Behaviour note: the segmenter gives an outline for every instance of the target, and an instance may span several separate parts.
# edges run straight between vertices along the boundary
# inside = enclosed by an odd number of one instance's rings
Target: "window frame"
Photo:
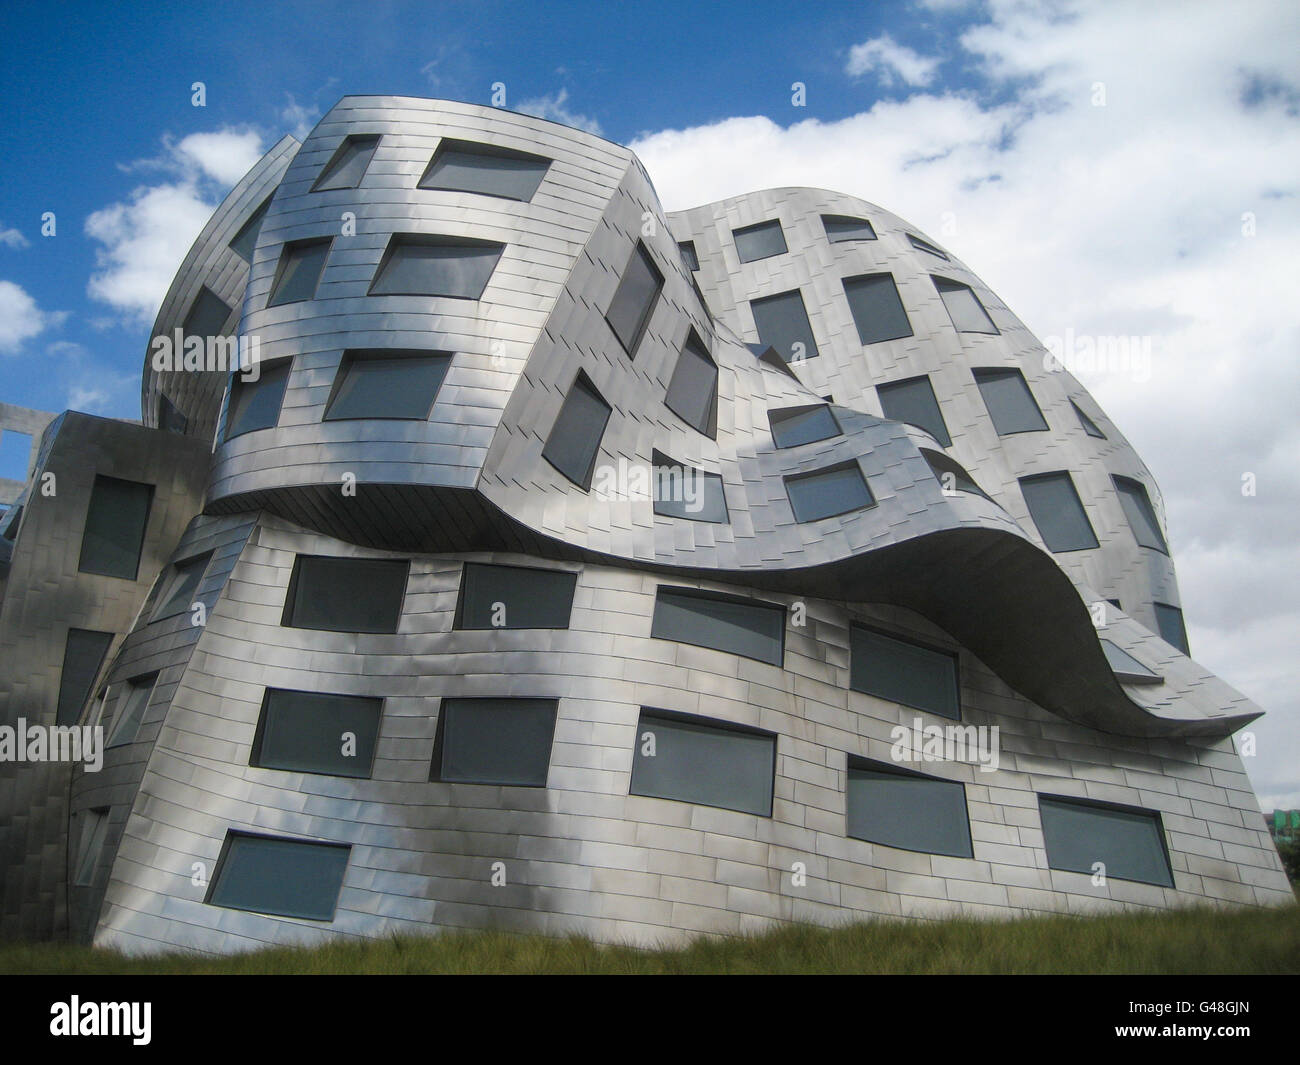
[[[925,640],[899,634],[873,624],[851,619],[849,626],[849,677],[847,685],[848,690],[929,714],[948,721],[964,722],[962,693],[963,683],[960,653]],[[854,652],[854,635],[855,631],[863,631],[875,637],[906,646],[949,661],[951,665],[952,694],[956,713],[951,715],[933,707],[897,698],[892,695],[867,689],[855,683]]]

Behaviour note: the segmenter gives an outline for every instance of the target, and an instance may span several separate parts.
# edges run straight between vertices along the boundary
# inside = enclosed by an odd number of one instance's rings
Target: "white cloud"
[[[1149,335],[1155,361],[1145,384],[1122,374],[1079,374],[1146,462],[1163,491],[1193,655],[1270,712],[1256,728],[1261,752],[1249,765],[1264,804],[1300,796],[1300,704],[1292,666],[1300,619],[1293,588],[1300,561],[1300,429],[1293,412],[1300,385],[1300,331],[1294,315],[1294,250],[1300,243],[1300,134],[1294,54],[1300,31],[1300,10],[1262,5],[1056,5],[1046,8],[1004,0],[961,36],[949,56],[993,92],[922,90],[835,122],[804,121],[786,128],[760,117],[734,117],[705,127],[659,132],[633,144],[670,211],[765,187],[807,185],[849,192],[897,213],[961,256],[1037,335]],[[1242,497],[1241,475],[1256,473],[1258,495]],[[1254,236],[1243,234],[1243,215],[1254,215]]]
[[[924,87],[932,83],[939,64],[938,58],[922,56],[912,49],[894,41],[890,35],[885,34],[851,47],[845,69],[845,73],[855,77],[874,71],[882,85],[893,86],[896,77],[909,87]]]
[[[279,115],[281,122],[290,127],[289,132],[299,141],[303,141],[319,120],[321,113],[318,107],[298,104],[292,94],[286,94],[287,102],[281,110]]]
[[[88,285],[88,294],[113,308],[134,324],[151,324],[180,263],[230,185],[235,184],[263,153],[260,136],[247,130],[224,129],[216,132],[192,134],[175,143],[164,137],[164,154],[157,159],[141,160],[127,166],[129,170],[165,169],[172,180],[136,188],[125,201],[114,203],[92,213],[85,222],[85,233],[101,245],[96,252],[96,270]]]
[[[119,416],[125,411],[130,411],[132,417],[138,417],[139,391],[139,376],[136,370],[120,372],[97,360],[87,348],[72,341],[56,341],[45,348],[45,361],[65,395],[65,407],[72,410],[107,416]]]
[[[17,228],[5,228],[0,224],[0,245],[4,245],[11,248],[22,249],[30,246],[30,242],[26,238]]]
[[[34,299],[20,286],[10,281],[0,280],[0,354],[11,354],[17,352],[26,340],[38,335],[46,329],[60,324],[66,316],[65,312],[43,312]]]
[[[527,99],[517,104],[517,110],[523,113],[554,121],[598,135],[602,134],[601,127],[596,119],[570,111],[565,105],[568,99],[567,89],[562,88],[557,92],[549,95]]]

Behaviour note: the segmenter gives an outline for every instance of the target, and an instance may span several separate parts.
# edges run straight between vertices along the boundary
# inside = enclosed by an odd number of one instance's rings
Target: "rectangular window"
[[[1104,433],[1088,415],[1075,403],[1071,399],[1071,405],[1075,412],[1082,427],[1087,435],[1100,439],[1107,439]]]
[[[211,905],[270,915],[329,922],[333,920],[350,853],[350,846],[229,831],[205,902]]]
[[[660,586],[657,591],[651,631],[651,637],[687,643],[739,655],[779,666],[783,665],[785,611],[783,607],[761,601],[677,587]]]
[[[267,305],[269,307],[314,299],[332,244],[332,238],[291,242],[284,245]]]
[[[909,233],[907,237],[912,246],[918,250],[928,253],[946,261],[949,259],[948,255],[931,243],[919,237]]]
[[[547,172],[552,160],[537,155],[466,141],[443,139],[419,184],[421,189],[460,191],[525,202],[530,201]]]
[[[951,446],[951,441],[928,375],[921,376],[877,386],[877,391],[884,415],[888,419],[916,426],[926,431],[945,447]]]
[[[257,381],[246,381],[241,374],[232,374],[225,435],[226,441],[248,432],[276,427],[292,366],[292,357],[261,366]]]
[[[156,682],[157,674],[149,676],[130,679],[122,688],[117,700],[116,714],[107,743],[108,748],[132,743],[136,738]]]
[[[1064,552],[1098,547],[1098,542],[1068,472],[1055,472],[1020,479],[1022,494],[1032,519],[1049,551]]]
[[[696,248],[692,240],[684,241],[678,243],[679,252],[683,261],[689,271],[693,273],[699,270],[700,266]]]
[[[1163,679],[1127,652],[1109,640],[1103,639],[1099,641],[1110,668],[1122,682],[1140,684],[1151,684],[1160,683]]]
[[[932,279],[943,301],[955,328],[961,332],[995,334],[999,332],[992,322],[985,309],[973,292],[968,286],[942,278],[933,277]]]
[[[958,658],[951,653],[922,645],[855,624],[850,630],[850,687],[856,691],[956,720],[961,719]]]
[[[261,228],[270,205],[271,197],[268,197],[252,214],[229,243],[229,247],[247,262],[251,263]]]
[[[72,725],[78,720],[113,638],[114,633],[70,628],[67,633],[56,715],[56,725]]]
[[[153,622],[191,610],[194,596],[212,556],[212,551],[207,553],[175,563],[158,597],[157,604],[149,620]]]
[[[225,335],[227,325],[234,310],[207,287],[203,286],[183,321],[182,332],[185,337],[194,337],[205,338]]]
[[[831,438],[841,434],[841,429],[828,405],[815,405],[777,410],[769,410],[768,414],[770,427],[775,445],[779,448],[787,448]]]
[[[645,246],[638,241],[621,278],[606,315],[606,320],[627,353],[633,356],[648,324],[664,282],[663,276]]]
[[[154,489],[152,485],[97,474],[94,481],[84,528],[78,571],[132,580],[136,580]]]
[[[893,276],[887,273],[844,278],[843,286],[861,343],[867,345],[912,336],[913,332],[900,298]]]
[[[698,431],[712,438],[716,436],[718,370],[703,342],[691,329],[677,362],[667,391],[666,402],[669,409]]]
[[[741,263],[747,263],[786,253],[788,249],[784,237],[782,228],[778,220],[773,220],[733,230],[733,238]]]
[[[81,816],[81,824],[74,870],[73,884],[79,886],[86,886],[92,883],[95,871],[103,852],[106,841],[109,822],[110,807],[102,807],[86,810]]]
[[[724,523],[729,519],[721,475],[684,465],[655,450],[652,457],[654,472],[654,491],[653,512],[659,515],[712,523]]]
[[[342,632],[396,633],[401,619],[409,562],[400,560],[299,555],[296,560],[288,591],[283,626]]]
[[[454,627],[458,629],[568,629],[577,575],[572,572],[466,562],[464,568]]]
[[[369,295],[399,295],[438,296],[475,300],[480,299],[504,250],[504,244],[460,238],[399,234],[392,237],[369,290]]]
[[[375,747],[382,713],[382,699],[267,688],[265,693],[249,764],[254,767],[368,779],[372,774]]]
[[[1114,475],[1113,480],[1129,525],[1139,545],[1157,550],[1167,554],[1168,548],[1148,496],[1145,486],[1136,480]]]
[[[1021,372],[1016,369],[991,368],[972,371],[982,397],[999,436],[1007,436],[1025,432],[1042,431],[1048,428],[1040,410]]]
[[[1049,868],[1094,875],[1096,862],[1103,863],[1106,877],[1174,887],[1160,814],[1143,809],[1054,796],[1039,795],[1039,806]]]
[[[451,362],[451,354],[414,350],[375,349],[346,351],[343,355],[332,393],[326,405],[324,420],[375,419],[427,420]]]
[[[1160,636],[1163,640],[1179,650],[1185,655],[1190,655],[1189,646],[1182,612],[1179,608],[1166,604],[1157,602],[1153,605]]]
[[[851,757],[848,761],[846,804],[846,833],[849,837],[904,850],[969,858],[973,854],[964,784],[914,772],[889,764]]]
[[[611,410],[585,374],[580,372],[566,397],[542,451],[543,457],[569,480],[585,490],[589,489],[595,462]]]
[[[785,478],[784,482],[796,521],[801,523],[815,521],[847,513],[875,505],[875,500],[856,462],[851,461],[827,469]]]
[[[355,188],[359,186],[380,141],[379,135],[353,135],[345,138],[312,187],[312,191]]]
[[[557,711],[557,700],[547,699],[481,699],[443,699],[438,724],[431,779],[444,782],[509,786],[546,787]]]
[[[789,363],[817,357],[818,353],[804,303],[798,289],[750,301],[750,307],[761,343],[773,348],[784,362]]]
[[[829,243],[878,239],[869,220],[847,216],[822,215],[821,218]]]
[[[770,818],[772,811],[776,745],[776,735],[709,719],[642,708],[638,724],[629,793],[718,807]]]

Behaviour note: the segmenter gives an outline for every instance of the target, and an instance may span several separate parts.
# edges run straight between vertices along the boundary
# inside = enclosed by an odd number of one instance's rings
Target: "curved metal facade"
[[[781,921],[1179,906],[1208,900],[1261,906],[1292,898],[1232,739],[1260,710],[1162,638],[1155,605],[1179,606],[1171,557],[1139,542],[1114,477],[1144,486],[1162,536],[1164,510],[1150,473],[1074,377],[1047,368],[1043,347],[967,267],[902,220],[869,203],[819,189],[771,189],[665,217],[642,165],[624,148],[546,121],[467,103],[350,96],[329,112],[299,148],[282,141],[231,194],[188,257],[155,332],[173,329],[201,286],[242,306],[237,335],[258,340],[262,373],[288,367],[277,416],[231,436],[233,390],[218,373],[145,373],[146,423],[161,391],[185,417],[174,429],[214,444],[204,505],[172,559],[212,552],[195,593],[207,616],[150,620],[154,590],[107,673],[108,694],[142,674],[158,677],[135,741],[108,750],[102,773],[75,773],[72,819],[108,810],[107,832],[70,904],[76,934],[125,949],[231,951],[266,944],[458,926],[495,926],[657,942],[700,931],[742,932]],[[955,665],[960,726],[998,731],[999,766],[987,772],[969,755],[925,762],[921,774],[960,788],[970,853],[958,856],[853,837],[850,791],[863,768],[897,762],[899,727],[957,723],[854,681],[855,633],[869,630]],[[767,813],[657,796],[636,781],[644,712],[773,743]],[[268,689],[383,700],[368,776],[263,767],[259,762]],[[233,869],[232,832],[347,846],[345,868],[329,914],[287,916],[224,904],[212,881]],[[554,733],[541,782],[473,784],[436,769],[449,744],[449,706],[463,699],[553,702]],[[298,558],[396,559],[409,564],[396,632],[325,631],[288,625]],[[1094,877],[1052,859],[1040,812],[1041,795],[1154,819],[1169,883]],[[779,607],[780,651],[765,660],[667,637],[655,619],[658,588],[685,587]],[[488,562],[572,574],[572,610],[564,628],[470,628],[462,624],[467,567]],[[427,418],[332,418],[351,360],[377,351],[440,353],[446,367]],[[436,259],[455,243],[500,246],[478,297],[374,293],[399,244]],[[613,498],[601,479],[665,463],[657,454],[715,477],[726,506],[720,521],[662,514],[648,498]],[[493,158],[543,157],[550,165],[527,199],[424,186],[438,151],[462,141]],[[1021,480],[1067,473],[1096,543],[1053,553],[1028,508]],[[549,449],[575,387],[608,415],[584,485]],[[716,408],[706,426],[675,413],[674,377],[690,343],[716,368]],[[1018,370],[1043,424],[1000,436],[979,380]],[[760,334],[754,303],[794,291],[808,315],[804,349],[791,353]],[[827,405],[835,432],[777,447],[770,413]],[[870,497],[830,499],[825,518],[798,511],[802,477],[829,469]],[[308,298],[275,298],[305,241],[329,249]],[[890,385],[925,378],[940,418],[890,419]],[[241,275],[228,245],[269,197],[250,263]],[[636,271],[659,280],[630,331],[624,310]],[[364,158],[348,188],[322,177],[350,153]],[[836,218],[871,225],[832,241]],[[708,768],[673,786],[708,791]],[[1114,670],[1117,650],[1148,676]]]

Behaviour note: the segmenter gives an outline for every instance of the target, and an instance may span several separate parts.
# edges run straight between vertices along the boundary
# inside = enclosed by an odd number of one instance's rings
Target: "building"
[[[1148,470],[1084,389],[970,270],[936,242],[876,205],[820,189],[772,189],[665,216],[643,166],[628,150],[581,131],[487,106],[391,97],[345,97],[300,144],[286,137],[230,193],[189,252],[162,307],[144,358],[141,427],[68,413],[46,430],[30,481],[1,531],[13,543],[0,619],[6,721],[102,725],[103,764],[3,765],[4,934],[63,935],[129,950],[235,951],[268,944],[464,927],[501,927],[659,943],[703,931],[737,933],[781,922],[1284,903],[1293,899],[1233,740],[1262,711],[1189,658],[1160,495]],[[38,487],[50,470],[64,487],[50,499]]]

